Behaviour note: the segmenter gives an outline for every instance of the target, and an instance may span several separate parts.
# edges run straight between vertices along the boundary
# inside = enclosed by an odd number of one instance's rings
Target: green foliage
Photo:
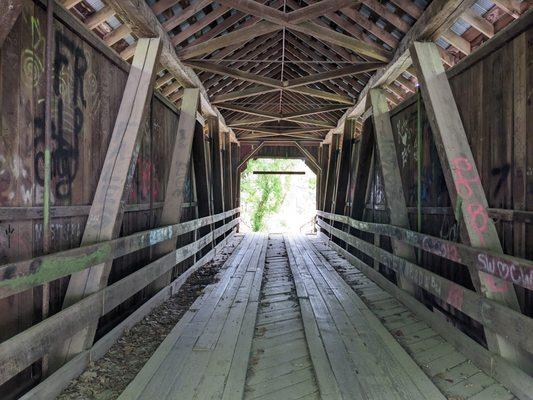
[[[288,170],[295,165],[295,160],[267,159],[249,160],[247,168],[243,173],[241,179],[241,191],[244,201],[250,208],[249,212],[250,216],[250,224],[253,231],[261,231],[265,226],[265,218],[277,212],[282,204],[290,184],[291,176],[275,175],[254,175],[252,171],[267,170],[278,170],[276,171]]]

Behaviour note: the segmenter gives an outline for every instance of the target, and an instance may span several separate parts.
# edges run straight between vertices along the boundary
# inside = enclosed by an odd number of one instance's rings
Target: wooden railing
[[[48,353],[51,348],[85,328],[93,319],[104,315],[149,285],[164,274],[172,270],[176,265],[194,255],[223,235],[233,230],[239,222],[238,214],[241,210],[237,208],[226,212],[182,223],[141,232],[117,239],[34,258],[29,260],[0,266],[0,299],[105,262],[171,239],[175,240],[181,235],[232,217],[233,219],[202,237],[159,258],[120,280],[92,294],[0,344],[0,385],[14,376]]]
[[[328,213],[317,210],[317,224],[323,231],[358,250],[392,270],[400,276],[422,288],[453,308],[461,311],[490,330],[501,335],[533,355],[533,319],[426,269],[347,232],[332,226],[332,221],[343,224],[360,231],[377,235],[383,235],[468,267],[477,269],[500,281],[502,290],[514,290],[513,284],[533,290],[533,261],[479,249],[395,226],[354,220],[346,216]],[[478,353],[471,351],[471,357],[480,361],[480,367],[489,371],[490,375],[497,377],[517,394],[526,393],[520,398],[529,398],[533,392],[533,379],[514,365],[479,346],[465,335],[458,331],[453,333],[453,342],[459,343],[462,351],[469,352],[468,347],[475,348]],[[330,241],[331,245],[364,273],[411,308],[415,308],[434,324],[443,336],[449,335],[451,324],[442,324],[445,320],[438,321],[426,307],[407,292],[400,289],[373,268],[366,264],[342,247]],[[495,371],[496,363],[503,371]],[[464,345],[469,341],[469,346]]]

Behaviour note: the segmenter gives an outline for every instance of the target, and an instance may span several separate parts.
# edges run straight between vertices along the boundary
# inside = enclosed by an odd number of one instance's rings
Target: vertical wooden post
[[[334,199],[334,193],[336,180],[337,164],[339,149],[339,144],[340,140],[338,134],[333,134],[332,137],[329,152],[327,172],[326,176],[325,185],[323,204],[323,210],[326,212],[332,212],[332,203]]]
[[[202,127],[195,126],[192,149],[193,170],[195,178],[196,206],[199,218],[211,215],[211,185],[209,181],[209,174],[208,170],[209,166],[205,143],[205,136]],[[202,236],[208,233],[210,228],[208,226],[200,228],[198,233]],[[208,248],[212,248],[213,244]]]
[[[214,212],[216,214],[224,211],[224,191],[223,168],[224,168],[222,156],[222,146],[223,142],[222,133],[219,129],[218,119],[215,117],[207,117],[206,119],[209,131],[212,141],[212,156],[213,186]]]
[[[209,179],[207,156],[203,129],[196,128],[194,133],[192,149],[193,157],[193,163],[196,180],[196,188],[199,217],[204,217],[211,214],[210,205],[211,189]]]
[[[351,218],[359,220],[362,220],[363,214],[365,207],[367,187],[370,180],[371,169],[374,144],[374,136],[372,130],[372,125],[369,119],[364,122],[360,141],[355,170],[353,172],[354,176],[353,183],[354,190],[351,205]]]
[[[452,204],[456,213],[456,219],[461,223],[461,239],[472,246],[502,253],[502,247],[494,223],[487,213],[488,203],[467,138],[453,94],[435,44],[415,42],[410,50],[411,56],[416,67],[426,111],[427,112]],[[475,288],[488,298],[499,302],[515,310],[520,311],[516,294],[513,285],[496,277],[477,270],[473,265],[469,270]],[[532,363],[527,356],[503,337],[485,329],[485,333],[489,349],[518,364],[527,371],[532,372]],[[462,308],[458,303],[457,308]]]
[[[231,149],[232,158],[231,156],[232,180],[233,186],[232,190],[233,196],[233,207],[239,207],[240,199],[240,175],[237,167],[239,163],[240,157],[240,144],[231,142],[232,151]]]
[[[372,106],[375,137],[383,178],[384,191],[388,208],[390,212],[390,224],[409,229],[410,225],[404,191],[399,168],[387,101],[386,93],[381,89],[373,89],[369,92]],[[416,258],[414,250],[412,247],[398,240],[392,239],[392,243],[393,253],[403,258],[416,263]],[[413,294],[415,293],[415,285],[399,276],[397,285]]]
[[[139,148],[143,123],[151,97],[157,62],[161,48],[160,39],[140,39],[137,44],[136,51],[126,85],[109,146],[82,239],[81,246],[115,238],[119,234],[122,222],[123,212],[130,189]],[[107,262],[73,274],[70,279],[63,306],[65,308],[106,286],[112,263]],[[52,367],[58,367],[69,358],[92,345],[98,321],[97,316],[91,324],[66,342],[51,361]]]
[[[350,216],[353,204],[355,188],[355,173],[357,168],[359,149],[361,142],[360,138],[353,143],[349,165],[349,176],[346,193],[345,200],[345,208],[343,214]]]
[[[336,186],[336,197],[334,201],[335,207],[331,212],[338,214],[343,214],[345,210],[347,189],[350,175],[350,167],[352,148],[352,140],[355,127],[355,119],[348,119],[345,121],[342,139],[342,144],[339,163]]]
[[[231,210],[233,207],[233,190],[232,167],[232,150],[231,146],[230,135],[228,131],[223,134],[224,140],[224,154],[223,152],[224,160],[223,170],[224,182],[225,186],[224,189],[224,193],[225,211]]]
[[[319,149],[319,164],[321,168],[320,178],[317,182],[317,209],[324,211],[325,183],[326,185],[327,176],[329,149],[330,145],[326,144],[322,144]]]
[[[185,184],[189,171],[196,120],[196,115],[199,104],[199,89],[193,88],[184,89],[180,110],[180,114],[177,132],[174,142],[173,150],[165,192],[165,197],[160,222],[161,226],[176,224],[180,222],[184,195]],[[174,239],[158,244],[154,252],[156,256],[161,256],[175,250],[177,241]],[[170,271],[155,282],[153,286],[156,290],[166,286],[170,283],[172,276],[172,271]]]

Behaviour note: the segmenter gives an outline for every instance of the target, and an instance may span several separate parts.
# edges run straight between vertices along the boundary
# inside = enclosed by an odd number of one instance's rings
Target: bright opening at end
[[[240,232],[296,233],[305,233],[312,232],[314,227],[312,223],[316,207],[316,176],[303,160],[287,159],[257,159],[248,161],[247,169],[241,174],[241,217]],[[258,174],[257,171],[267,171],[286,172],[291,171],[306,172],[302,174]]]

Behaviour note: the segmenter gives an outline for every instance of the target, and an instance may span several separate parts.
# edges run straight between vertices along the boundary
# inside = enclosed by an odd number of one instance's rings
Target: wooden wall
[[[53,83],[52,186],[51,252],[76,247],[80,243],[89,208],[95,191],[128,74],[126,65],[116,63],[62,23],[56,19],[54,27],[55,41]],[[42,235],[44,112],[45,85],[44,66],[46,19],[45,11],[33,1],[25,0],[22,14],[0,50],[0,264],[33,257],[42,253]],[[157,226],[165,189],[174,138],[180,115],[155,95],[151,102],[145,126],[127,212],[123,220],[122,235]],[[4,340],[41,319],[41,288],[0,300],[0,341]],[[115,261],[110,280],[115,281],[146,263],[150,257],[150,250],[144,250]],[[62,299],[69,278],[50,284],[50,313],[61,309]],[[142,293],[104,319],[101,331],[106,331],[127,315],[126,309],[146,295]],[[183,219],[195,218],[194,208],[184,208]],[[185,201],[190,204],[193,198],[189,179]],[[9,383],[0,389],[0,399],[9,391]],[[29,370],[21,379],[32,376]]]
[[[530,28],[480,56],[474,54],[447,72],[490,207],[489,213],[494,219],[503,248],[506,253],[533,260],[533,62],[533,29]],[[421,194],[422,220],[422,232],[453,241],[461,241],[460,231],[450,207],[450,200],[429,124],[422,105],[421,119],[423,138],[420,153],[417,144],[417,95],[392,110],[391,116],[398,161],[401,172],[403,187],[410,212],[411,228],[416,230],[417,184],[417,163],[420,156],[422,165]],[[380,222],[389,221],[385,209],[386,201],[379,169],[374,165],[372,172],[372,184],[367,197],[365,219]],[[422,262],[425,267],[468,287],[472,287],[469,275],[465,267],[425,253]],[[524,313],[533,316],[533,296],[531,292],[521,288],[517,291]],[[457,323],[474,336],[481,334],[478,327],[471,324],[469,319],[454,312]],[[452,312],[440,304],[444,313]]]

